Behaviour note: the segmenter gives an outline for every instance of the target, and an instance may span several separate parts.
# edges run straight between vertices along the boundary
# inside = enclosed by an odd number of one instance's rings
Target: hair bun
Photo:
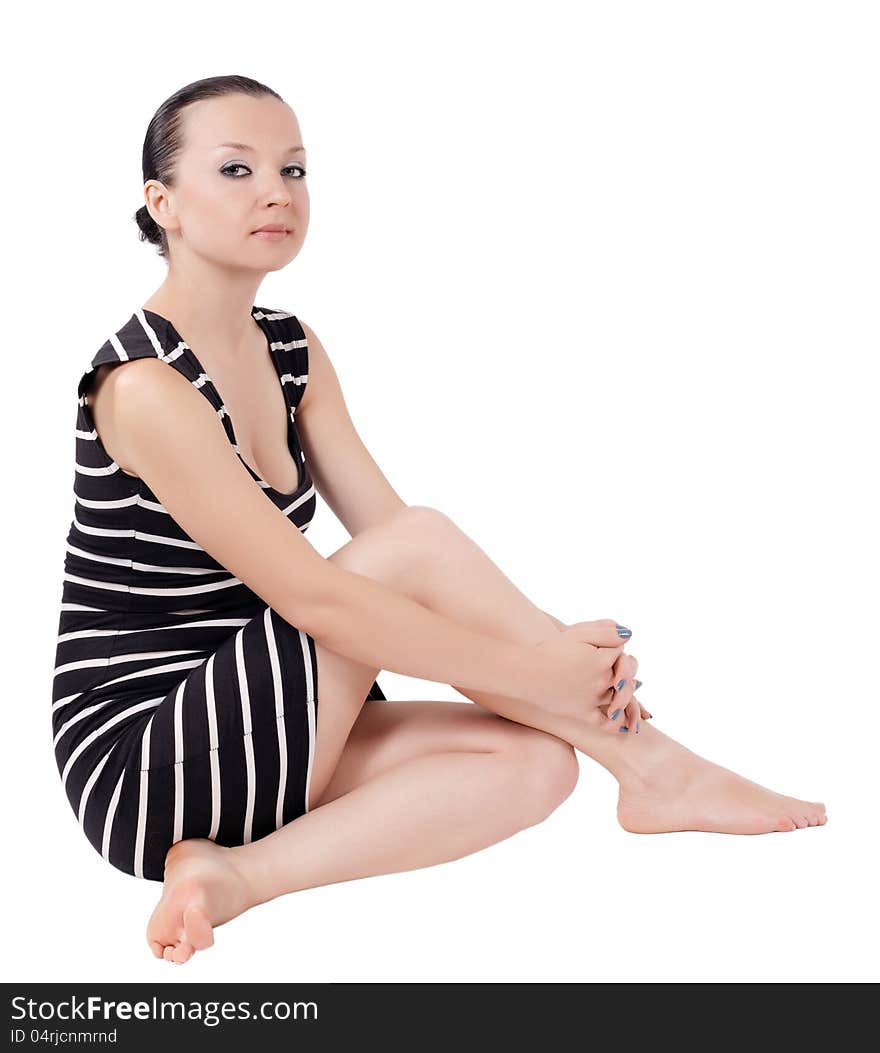
[[[140,230],[140,240],[147,241],[157,245],[162,245],[162,230],[152,217],[145,204],[137,210],[134,217]]]

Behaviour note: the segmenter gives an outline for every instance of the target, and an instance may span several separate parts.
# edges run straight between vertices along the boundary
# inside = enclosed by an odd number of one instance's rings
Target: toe
[[[204,909],[198,905],[190,905],[183,913],[183,923],[187,941],[196,949],[204,949],[213,945],[214,941],[213,930],[210,920]]]
[[[187,962],[193,955],[195,950],[192,944],[183,939],[176,949],[173,960],[180,964]]]
[[[796,825],[790,817],[784,816],[777,822],[777,830],[781,832],[789,832],[796,829]]]
[[[154,940],[150,940],[149,943],[152,952],[155,957],[159,958],[163,958],[163,946],[158,941]]]

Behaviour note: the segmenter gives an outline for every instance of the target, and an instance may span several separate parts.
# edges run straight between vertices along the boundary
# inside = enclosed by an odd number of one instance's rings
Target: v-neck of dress
[[[299,481],[297,487],[291,492],[280,491],[270,485],[241,455],[232,419],[215,384],[194,352],[169,319],[147,308],[141,308],[145,316],[151,315],[163,323],[175,344],[189,359],[199,376],[201,384],[209,386],[229,428],[227,435],[240,461],[263,489],[285,501],[294,498],[303,492],[310,483],[293,416],[293,402],[284,381],[283,364],[274,345],[274,335],[266,321],[266,311],[254,305],[250,312],[266,338],[266,345],[282,390],[287,413],[287,446],[297,468]]]

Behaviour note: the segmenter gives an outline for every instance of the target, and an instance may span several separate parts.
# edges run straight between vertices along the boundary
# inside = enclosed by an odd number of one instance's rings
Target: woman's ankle
[[[641,720],[638,733],[633,729],[623,733],[611,734],[579,721],[572,723],[567,739],[575,748],[606,768],[622,784],[633,784],[643,788],[675,781],[681,774],[682,763],[691,752],[647,721]]]

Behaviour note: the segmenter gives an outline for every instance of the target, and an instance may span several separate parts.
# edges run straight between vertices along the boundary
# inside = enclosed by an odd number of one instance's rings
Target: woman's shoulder
[[[100,363],[90,373],[91,381],[88,388],[90,404],[96,404],[100,391],[105,390],[109,393],[120,385],[144,385],[164,387],[169,384],[174,388],[180,387],[181,378],[176,370],[170,370],[162,364],[157,356],[134,358]],[[109,402],[111,398],[105,398],[104,402]]]
[[[137,476],[131,465],[128,431],[128,423],[133,415],[161,414],[162,408],[169,405],[182,406],[181,412],[191,416],[197,413],[202,397],[194,391],[191,382],[180,373],[155,356],[101,364],[89,374],[94,378],[87,392],[88,405],[95,428],[109,456],[129,475]]]
[[[132,313],[125,322],[108,335],[91,359],[90,368],[94,369],[105,364],[113,364],[139,358],[158,358],[164,353],[163,342],[167,336],[158,327],[145,317],[143,311],[137,310]]]

